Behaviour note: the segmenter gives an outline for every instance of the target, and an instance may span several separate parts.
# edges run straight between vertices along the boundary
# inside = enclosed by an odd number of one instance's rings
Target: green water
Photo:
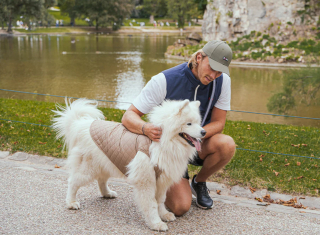
[[[0,88],[46,94],[118,101],[118,103],[101,103],[105,106],[125,109],[129,107],[128,102],[132,102],[152,76],[164,70],[183,62],[174,60],[165,59],[164,54],[166,48],[179,38],[184,38],[186,35],[174,34],[153,34],[149,34],[87,35],[35,35],[8,37],[0,37]],[[232,97],[231,106],[232,110],[239,110],[257,112],[268,112],[267,107],[268,99],[274,94],[281,91],[283,80],[282,75],[287,71],[283,69],[231,67]],[[302,119],[278,117],[232,112],[228,112],[228,119],[271,123],[320,126],[320,121]],[[307,106],[301,103],[296,109],[290,111],[290,115],[309,117],[320,117],[320,105]],[[54,101],[62,101],[62,98],[57,98],[17,93],[0,91],[0,97]]]

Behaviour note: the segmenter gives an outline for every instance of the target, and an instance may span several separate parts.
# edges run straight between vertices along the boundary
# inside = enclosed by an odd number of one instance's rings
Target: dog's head
[[[199,109],[200,103],[199,101],[194,101],[190,102],[189,100],[179,101],[174,101],[166,100],[159,106],[153,109],[153,110],[149,115],[149,119],[151,123],[162,128],[162,136],[160,141],[169,141],[174,138],[178,138],[178,140],[191,146],[196,148],[198,152],[201,150],[200,139],[205,136],[206,132],[201,126],[201,117]]]

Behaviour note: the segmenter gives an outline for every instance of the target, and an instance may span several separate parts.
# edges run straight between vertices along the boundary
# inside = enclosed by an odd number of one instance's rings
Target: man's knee
[[[227,135],[221,134],[220,133],[219,138],[216,138],[213,143],[214,145],[214,149],[219,152],[221,153],[221,158],[222,156],[225,160],[229,161],[233,156],[235,154],[236,146],[235,142],[232,137],[231,137]]]
[[[191,206],[191,201],[189,200],[185,200],[184,202],[182,201],[176,202],[173,206],[172,204],[172,208],[169,208],[172,212],[173,213],[177,216],[181,216],[188,212]]]

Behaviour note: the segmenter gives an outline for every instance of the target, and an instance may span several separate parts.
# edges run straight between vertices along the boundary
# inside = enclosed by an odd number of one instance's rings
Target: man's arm
[[[214,135],[222,132],[224,128],[226,120],[227,111],[214,107],[212,111],[211,118],[211,122],[203,127],[207,133],[206,134],[204,138],[205,139],[212,137]]]
[[[154,126],[150,123],[147,123],[141,119],[141,116],[145,114],[141,112],[133,105],[131,105],[127,111],[124,114],[122,118],[122,124],[129,130],[134,133],[140,134],[144,134],[150,138],[153,141],[159,142],[162,133],[161,128]],[[143,126],[143,130],[142,132],[142,128]]]

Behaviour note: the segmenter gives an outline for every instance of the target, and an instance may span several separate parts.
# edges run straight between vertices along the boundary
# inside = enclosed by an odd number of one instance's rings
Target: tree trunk
[[[28,31],[31,31],[31,28],[32,24],[30,20],[29,19],[27,20],[28,24],[27,22],[28,27]]]
[[[178,15],[178,27],[180,28],[184,28],[184,18],[181,14],[179,17]]]
[[[96,18],[96,30],[98,30],[98,26],[99,26],[98,22],[98,18]]]
[[[4,21],[2,21],[2,30],[4,30]]]
[[[152,25],[154,22],[154,16],[152,15],[151,14],[149,20]]]
[[[70,22],[71,26],[75,26],[75,17],[71,17],[70,20]]]
[[[9,23],[7,31],[8,33],[12,33],[12,19],[13,18],[9,17]]]

